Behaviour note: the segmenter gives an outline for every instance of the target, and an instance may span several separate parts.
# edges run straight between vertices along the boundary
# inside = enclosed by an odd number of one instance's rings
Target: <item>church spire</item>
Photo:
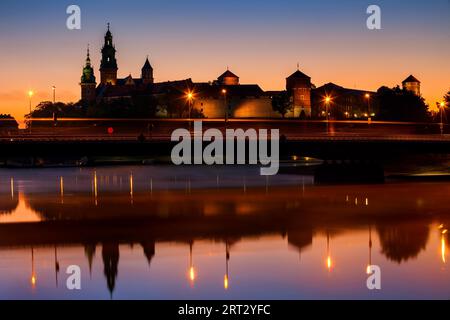
[[[86,62],[86,66],[90,66],[89,67],[91,66],[90,53],[90,48],[88,43],[87,50],[87,55]]]
[[[117,80],[117,71],[118,69],[116,57],[116,50],[113,43],[113,36],[110,30],[110,25],[108,22],[108,29],[105,35],[105,40],[104,45],[102,49],[102,57],[100,70],[101,74],[101,84],[116,84]]]
[[[86,60],[82,75],[81,82],[83,84],[95,84],[96,82],[94,71],[91,65],[90,52],[89,46],[88,44]]]
[[[81,99],[84,103],[88,104],[96,100],[96,96],[95,90],[96,86],[96,78],[94,74],[94,69],[92,68],[90,56],[90,49],[88,44],[85,66],[83,68],[80,85],[81,87]]]
[[[148,56],[147,57],[145,63],[141,70],[142,71],[141,76],[142,79],[144,84],[153,84],[154,80],[153,75],[153,69],[149,61]]]

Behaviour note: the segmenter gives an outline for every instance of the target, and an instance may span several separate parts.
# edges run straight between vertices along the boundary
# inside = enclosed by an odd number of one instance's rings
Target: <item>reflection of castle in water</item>
[[[111,294],[114,290],[115,286],[115,282],[118,274],[119,254],[119,245],[116,243],[104,243],[102,247],[102,255],[104,266],[104,274],[106,278],[108,288]]]
[[[173,242],[193,245],[196,240],[210,240],[223,243],[225,252],[225,269],[224,284],[225,290],[229,285],[229,267],[231,246],[244,238],[268,235],[279,235],[300,252],[311,246],[315,234],[323,230],[330,230],[329,242],[346,230],[359,229],[376,230],[380,241],[381,251],[389,260],[400,263],[416,258],[426,246],[429,239],[431,219],[425,207],[418,213],[415,192],[405,191],[401,185],[387,192],[385,185],[380,195],[373,187],[362,196],[357,187],[346,186],[340,189],[323,186],[319,188],[306,188],[249,189],[186,190],[158,191],[124,190],[120,192],[71,192],[67,187],[64,193],[55,190],[55,194],[22,194],[27,205],[44,219],[41,223],[0,225],[0,247],[22,246],[33,247],[52,245],[82,244],[91,273],[97,245],[101,245],[101,255],[103,262],[103,271],[109,292],[113,294],[119,274],[120,244],[140,244],[149,266],[156,254],[155,244],[161,242]],[[398,218],[384,211],[388,202],[393,202],[406,213],[417,212],[408,216],[406,223],[404,214]],[[445,216],[450,200],[441,198],[440,208],[434,207],[436,213]],[[424,199],[436,192],[438,187],[428,186],[428,190],[421,190],[420,197]],[[0,199],[12,200],[10,192],[0,194]],[[372,241],[370,234],[368,244],[369,258],[371,262]],[[445,260],[445,239],[442,256]],[[14,210],[15,202],[7,205]]]
[[[382,225],[377,227],[382,249],[382,253],[390,260],[399,263],[405,262],[410,259],[417,257],[422,250],[425,250],[429,235],[429,228],[426,224],[404,223],[399,225]]]

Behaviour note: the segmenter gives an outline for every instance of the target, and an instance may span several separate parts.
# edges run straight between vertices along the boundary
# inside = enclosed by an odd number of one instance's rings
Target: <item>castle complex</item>
[[[134,78],[130,75],[123,79],[118,78],[118,65],[112,32],[108,23],[108,29],[105,35],[100,68],[100,81],[98,86],[90,58],[89,47],[81,79],[81,99],[83,103],[89,104],[118,99],[131,99],[138,96],[151,97],[159,97],[176,92],[180,95],[184,95],[188,92],[195,93],[190,102],[192,108],[200,112],[207,118],[281,118],[281,114],[272,108],[272,98],[282,93],[281,91],[264,91],[258,84],[241,84],[238,76],[228,69],[215,80],[210,82],[194,82],[190,79],[164,82],[154,82],[154,70],[147,58],[141,70],[141,78]],[[313,117],[317,118],[325,117],[326,104],[325,97],[332,97],[333,111],[341,117],[354,119],[375,116],[376,110],[376,92],[343,88],[333,83],[329,83],[317,88],[311,83],[311,78],[298,69],[286,79],[286,90],[289,95],[292,107],[285,117],[303,119]],[[403,83],[404,88],[420,96],[420,81],[411,75]],[[169,115],[162,113],[162,117]]]

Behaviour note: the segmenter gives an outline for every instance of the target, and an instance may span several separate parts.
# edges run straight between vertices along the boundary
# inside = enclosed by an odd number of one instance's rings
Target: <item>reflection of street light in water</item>
[[[132,205],[134,201],[134,188],[133,175],[131,172],[130,177],[130,199]]]
[[[11,199],[14,200],[14,178],[11,177],[10,180],[10,185],[11,195]]]
[[[371,231],[371,227],[369,224],[369,260],[368,265],[366,269],[366,273],[369,274],[371,274],[371,270],[372,260],[371,254],[372,250],[372,238]]]
[[[229,286],[229,261],[230,257],[229,248],[228,242],[226,242],[226,272],[224,278],[224,289],[227,290],[228,290]]]
[[[445,265],[446,261],[446,240],[445,238],[448,232],[448,230],[447,229],[443,229],[441,232],[441,255],[442,261]]]
[[[60,190],[61,204],[64,204],[64,179],[61,175],[60,180]]]
[[[95,170],[94,172],[94,192],[95,204],[97,207],[98,203],[98,187],[97,174]]]
[[[58,287],[58,275],[60,268],[60,267],[57,255],[57,246],[55,245],[54,251],[55,267],[55,273],[56,287]]]
[[[31,277],[30,281],[32,286],[32,288],[34,288],[36,287],[37,279],[35,271],[34,258],[34,249],[32,246],[31,251],[31,260],[32,266]]]
[[[331,271],[332,265],[332,261],[330,253],[330,238],[328,230],[327,232],[327,255],[326,264],[328,271]]]
[[[195,270],[193,264],[193,242],[190,242],[190,250],[189,267],[189,279],[191,283],[192,286],[196,278],[196,275]]]

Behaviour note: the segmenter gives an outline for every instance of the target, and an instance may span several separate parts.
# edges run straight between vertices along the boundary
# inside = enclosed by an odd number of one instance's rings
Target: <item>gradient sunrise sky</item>
[[[411,73],[422,81],[422,92],[428,103],[434,106],[450,88],[450,1],[398,0],[375,1],[357,0],[323,0],[319,1],[287,0],[266,1],[248,0],[207,1],[169,0],[89,1],[85,0],[65,1],[33,1],[1,0],[0,5],[0,113],[10,113],[20,119],[28,110],[27,90],[35,90],[34,104],[52,98],[52,85],[57,86],[57,100],[77,102],[80,96],[79,82],[88,42],[91,47],[91,55],[97,78],[99,80],[100,51],[107,22],[111,22],[111,28],[118,53],[119,78],[131,74],[139,78],[141,68],[148,54],[155,71],[156,81],[161,81],[191,78],[195,81],[210,81],[216,79],[227,67],[241,77],[241,83],[256,83],[266,90],[279,90],[285,87],[285,78],[294,72],[298,62],[301,70],[312,77],[312,82],[318,86],[330,81],[346,87],[375,90],[382,85],[393,86],[399,84]],[[66,29],[66,8],[72,4],[80,5],[82,12],[82,29],[77,32]],[[366,8],[372,4],[380,5],[382,12],[382,30],[372,31],[366,28]]]

